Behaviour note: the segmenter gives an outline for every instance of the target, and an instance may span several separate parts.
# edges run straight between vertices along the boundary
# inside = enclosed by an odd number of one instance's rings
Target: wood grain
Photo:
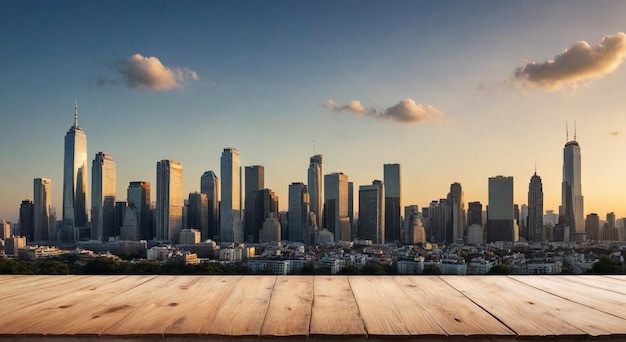
[[[366,336],[365,326],[349,283],[347,276],[316,276],[314,280],[314,297],[310,328],[310,335],[343,336],[362,337]]]
[[[278,276],[276,281],[264,322],[261,335],[266,336],[308,336],[313,302],[313,296],[314,276]]]
[[[562,298],[521,283],[509,277],[480,277],[468,282],[466,276],[441,277],[442,279],[461,291],[466,296],[485,309],[521,336],[546,336],[557,335],[574,336],[578,335],[587,336],[596,336],[609,334],[614,331],[624,331],[624,324],[620,325],[621,319]]]
[[[263,323],[270,300],[276,278],[276,276],[242,276],[239,280],[233,287],[229,294],[224,300],[208,330],[208,335],[235,336],[260,336]]]
[[[515,336],[513,332],[487,312],[436,276],[420,276],[418,277],[393,277],[407,297],[411,298],[417,311],[430,315],[436,324],[442,328],[446,334],[453,336],[470,336],[479,335],[502,336]]]

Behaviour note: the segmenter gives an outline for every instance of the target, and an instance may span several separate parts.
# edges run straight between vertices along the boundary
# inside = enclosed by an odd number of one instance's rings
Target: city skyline
[[[5,96],[0,109],[6,131],[0,138],[0,155],[5,162],[0,175],[0,219],[18,222],[20,202],[32,198],[33,178],[51,179],[52,206],[61,220],[63,208],[63,134],[71,124],[73,100],[79,98],[81,126],[88,138],[87,164],[101,151],[109,151],[117,165],[116,197],[123,201],[130,181],[147,181],[156,186],[154,162],[164,159],[178,160],[184,168],[183,198],[200,188],[200,176],[210,170],[219,173],[221,149],[230,145],[241,152],[241,166],[264,165],[267,186],[280,198],[280,210],[287,210],[288,186],[295,181],[307,184],[307,168],[311,155],[324,155],[324,175],[339,171],[349,176],[356,188],[383,177],[383,164],[402,164],[402,208],[407,205],[427,206],[431,201],[446,197],[451,183],[461,183],[465,202],[488,202],[488,178],[497,175],[514,176],[514,204],[527,203],[527,187],[536,165],[543,184],[544,210],[557,210],[561,203],[564,124],[576,122],[582,157],[581,173],[585,215],[594,212],[603,218],[608,211],[626,217],[626,177],[621,176],[621,153],[626,149],[623,87],[625,83],[623,22],[626,4],[613,2],[492,3],[456,4],[393,1],[389,2],[299,3],[271,2],[273,6],[244,2],[232,4],[160,3],[144,21],[131,20],[144,14],[141,4],[78,4],[62,2],[27,7],[21,3],[3,4],[0,18],[6,25],[1,37],[6,48],[2,55],[0,89]],[[605,65],[593,65],[583,73],[541,78],[541,69],[570,57],[583,57],[586,50],[611,52]],[[132,77],[144,68],[163,72],[146,83]],[[112,17],[121,23],[117,29],[106,29]],[[172,12],[181,16],[165,21]],[[240,9],[238,18],[227,15]],[[93,191],[88,181],[88,202]],[[148,22],[168,22],[159,27]],[[150,198],[157,198],[154,185]],[[40,22],[36,30],[29,23]]]

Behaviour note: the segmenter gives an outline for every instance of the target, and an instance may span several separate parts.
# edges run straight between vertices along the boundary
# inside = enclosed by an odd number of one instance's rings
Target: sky
[[[184,167],[184,196],[200,189],[200,176],[211,169],[219,176],[220,153],[226,146],[239,149],[242,166],[261,164],[265,167],[265,185],[277,193],[282,211],[287,209],[289,183],[306,181],[310,155],[324,154],[324,173],[343,172],[357,187],[382,178],[384,163],[402,164],[402,205],[416,204],[421,207],[448,194],[451,182],[461,183],[466,201],[488,202],[488,178],[497,175],[514,176],[514,203],[527,204],[528,184],[535,170],[543,180],[544,210],[557,210],[561,200],[562,161],[567,127],[572,141],[575,123],[582,156],[582,186],[585,214],[615,212],[618,218],[626,216],[626,65],[626,1],[617,1],[333,1],[58,1],[4,1],[0,6],[0,219],[18,222],[20,201],[33,198],[33,178],[52,179],[52,204],[61,216],[64,136],[73,122],[74,102],[78,100],[79,124],[87,135],[89,167],[97,151],[110,151],[117,166],[117,200],[124,202],[129,181],[146,180],[152,184],[152,199],[156,199],[156,161],[173,158]]]

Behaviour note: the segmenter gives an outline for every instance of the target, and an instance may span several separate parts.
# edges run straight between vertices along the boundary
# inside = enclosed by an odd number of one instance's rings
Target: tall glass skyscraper
[[[466,220],[464,204],[464,193],[460,183],[456,182],[451,184],[449,193],[446,202],[450,209],[451,218],[447,227],[446,240],[449,243],[456,243],[458,239],[461,239],[465,236]]]
[[[244,238],[245,242],[258,242],[258,229],[254,228],[260,225],[262,228],[262,221],[266,218],[262,217],[260,223],[255,222],[255,218],[258,216],[255,212],[255,196],[259,190],[265,189],[264,180],[264,165],[245,166],[245,197],[244,201],[245,205],[244,218]]]
[[[341,173],[332,173],[324,176],[324,182],[325,186],[324,193],[325,198],[324,205],[324,214],[326,226],[330,232],[334,233],[335,241],[352,241],[350,220],[348,214],[348,176]]]
[[[315,155],[310,158],[310,164],[308,170],[308,182],[307,186],[310,198],[310,211],[314,213],[319,226],[321,228],[323,220],[324,191],[323,156],[322,155]]]
[[[115,211],[116,189],[116,166],[110,153],[106,152],[98,152],[95,156],[92,166],[92,207],[91,216],[92,220],[91,235],[91,240],[102,240],[107,241],[109,237],[114,236],[115,226]]]
[[[36,178],[34,181],[34,193],[33,210],[34,214],[33,218],[34,234],[34,241],[45,241],[50,239],[52,234],[53,226],[51,226],[50,218],[51,204],[51,180],[44,178]]]
[[[220,209],[220,240],[223,242],[243,242],[242,201],[241,177],[240,156],[238,151],[234,148],[225,148],[221,156],[221,187],[222,193]]]
[[[487,213],[488,217],[487,224],[487,242],[503,241],[516,242],[519,236],[514,221],[514,205],[513,201],[514,195],[514,184],[513,177],[497,176],[495,177],[490,177],[488,183],[488,204]]]
[[[179,234],[182,229],[183,219],[183,168],[177,161],[171,160],[162,160],[157,163],[156,220],[156,238],[159,240],[167,240],[178,244],[179,238]]]
[[[584,216],[583,212],[584,208],[581,186],[581,154],[580,147],[574,135],[574,140],[566,142],[564,149],[563,171],[562,192],[562,204],[560,208],[560,222],[564,227],[569,226],[570,230],[570,236],[575,236],[577,241],[581,242],[584,238],[585,230]]]
[[[528,236],[526,237],[528,241],[540,242],[544,240],[543,227],[543,195],[541,178],[536,173],[531,177],[529,185],[528,200]]]
[[[363,185],[359,187],[359,207],[358,234],[360,239],[370,240],[376,244],[381,244],[385,243],[385,211],[384,184],[379,180],[374,180],[372,185]]]
[[[216,235],[219,236],[219,226],[220,222],[219,220],[220,184],[219,179],[213,171],[206,171],[201,178],[201,193],[207,194],[208,206],[208,239],[215,239]]]
[[[87,167],[87,141],[85,133],[78,125],[78,120],[77,103],[74,112],[74,124],[68,131],[65,137],[64,158],[63,195],[63,227],[62,240],[69,242],[75,241],[81,237],[80,231],[85,229],[88,223],[87,208],[87,188],[88,184]]]
[[[309,196],[306,185],[300,182],[295,182],[289,185],[288,212],[288,241],[299,241],[307,244],[311,244],[312,238],[312,233],[308,224],[309,218]]]
[[[385,206],[385,241],[388,243],[392,243],[397,240],[400,241],[401,237],[401,171],[400,164],[384,164],[384,176]]]
[[[139,238],[145,240],[149,240],[154,238],[152,219],[150,192],[150,183],[146,181],[134,181],[129,183],[129,186],[127,192],[127,197],[128,207],[134,208],[136,213],[139,230]]]

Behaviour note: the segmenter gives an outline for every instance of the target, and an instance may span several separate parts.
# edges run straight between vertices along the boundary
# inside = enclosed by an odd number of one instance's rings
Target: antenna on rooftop
[[[576,137],[576,121],[574,121],[574,140],[575,142],[577,138]]]
[[[566,142],[570,141],[569,140],[568,133],[568,125],[566,120]]]

